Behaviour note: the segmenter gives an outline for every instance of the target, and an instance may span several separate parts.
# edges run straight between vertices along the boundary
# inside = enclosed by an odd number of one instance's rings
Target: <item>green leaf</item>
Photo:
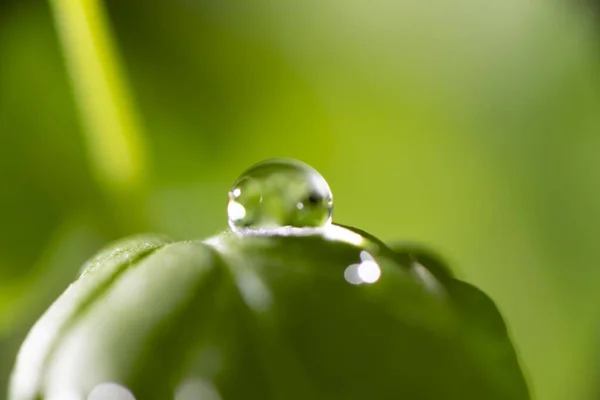
[[[189,384],[209,385],[224,399],[359,399],[370,398],[527,400],[529,395],[505,327],[493,303],[481,291],[453,278],[439,280],[426,264],[403,262],[404,252],[392,250],[372,236],[359,236],[357,231],[334,225],[331,229],[293,229],[242,235],[229,232],[203,242],[197,241],[169,243],[163,239],[136,239],[94,258],[79,279],[55,303],[32,329],[22,349],[13,374],[11,399],[62,398],[84,399],[96,385],[110,381],[128,387],[138,399],[164,399],[195,386]],[[352,284],[349,271],[370,267],[361,284]]]
[[[33,398],[37,393],[51,355],[62,337],[79,319],[111,286],[126,270],[154,251],[166,242],[163,238],[145,237],[137,237],[120,241],[99,253],[84,266],[84,271],[79,280],[72,284],[47,311],[34,326],[26,339],[18,356],[12,383],[16,398]]]
[[[507,328],[501,315],[493,301],[483,292],[474,286],[455,278],[449,266],[437,254],[422,246],[414,244],[398,243],[390,246],[400,257],[408,262],[417,263],[427,268],[439,279],[444,282],[454,309],[459,317],[464,336],[469,338],[471,348],[475,357],[481,358],[481,366],[486,369],[486,373],[490,380],[494,381],[499,392],[505,389],[504,398],[508,398],[512,395],[516,398],[528,398],[528,389],[519,367],[519,360],[511,342]]]

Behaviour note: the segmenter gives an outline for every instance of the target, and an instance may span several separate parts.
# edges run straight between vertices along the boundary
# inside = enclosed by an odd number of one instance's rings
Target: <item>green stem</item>
[[[74,89],[76,99],[81,115],[84,133],[93,171],[100,184],[110,196],[121,197],[139,189],[143,184],[146,162],[144,139],[126,80],[122,71],[102,4],[99,0],[50,0]]]

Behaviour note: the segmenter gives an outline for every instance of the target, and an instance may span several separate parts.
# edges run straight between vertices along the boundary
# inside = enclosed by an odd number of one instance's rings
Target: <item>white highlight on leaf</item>
[[[199,379],[189,379],[184,381],[177,387],[175,395],[175,400],[222,400],[221,397],[215,387],[209,382],[203,379],[197,378]]]
[[[360,277],[358,273],[358,265],[360,264],[352,264],[345,269],[344,273],[344,277],[346,281],[352,284],[357,285],[361,284],[362,283],[362,279]]]
[[[237,235],[244,236],[260,236],[264,237],[275,236],[296,236],[300,237],[309,236],[315,236],[319,235],[328,240],[335,241],[341,241],[356,246],[360,246],[365,240],[361,235],[341,226],[333,224],[328,221],[326,225],[322,227],[296,227],[288,226],[269,228],[259,228],[255,229],[245,228],[239,228],[234,231]],[[219,240],[218,236],[207,240],[204,242],[212,245]],[[228,205],[228,214],[230,206],[232,205]],[[229,214],[231,220],[231,214]]]
[[[344,272],[344,277],[346,281],[352,284],[357,285],[365,283],[370,284],[377,282],[381,275],[381,270],[378,264],[371,255],[371,254],[363,250],[360,254],[361,262],[357,264],[353,264],[347,267]]]
[[[334,224],[330,224],[323,228],[323,235],[326,239],[343,241],[356,246],[359,246],[363,243],[364,239],[362,236],[346,228]]]
[[[48,400],[81,400],[81,396],[79,393],[75,392],[70,392],[68,393],[60,393],[60,395],[53,395],[44,399]]]
[[[272,303],[271,293],[256,273],[248,268],[238,268],[236,271],[236,282],[242,297],[248,306],[256,312],[264,312],[268,310]]]
[[[431,273],[431,272],[418,262],[413,262],[411,268],[412,273],[416,276],[429,292],[440,295],[445,296],[446,292],[442,285],[438,281]]]
[[[102,383],[94,387],[87,397],[87,400],[136,400],[134,396],[129,389],[124,386],[117,383],[109,382],[105,382],[107,383]]]
[[[358,269],[358,275],[364,283],[374,283],[379,279],[381,275],[381,271],[378,264],[373,261],[367,260],[359,264]]]

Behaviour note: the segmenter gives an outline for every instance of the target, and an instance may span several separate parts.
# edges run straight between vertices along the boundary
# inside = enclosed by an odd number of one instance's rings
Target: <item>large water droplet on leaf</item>
[[[304,163],[290,159],[271,159],[259,163],[246,170],[235,182],[229,194],[228,212],[229,224],[233,230],[252,229],[267,229],[287,226],[296,227],[322,227],[331,223],[333,200],[331,191],[326,181],[316,170]]]

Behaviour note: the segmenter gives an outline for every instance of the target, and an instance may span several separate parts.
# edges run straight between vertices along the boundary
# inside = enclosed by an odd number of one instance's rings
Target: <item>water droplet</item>
[[[267,229],[287,226],[296,227],[322,227],[330,224],[331,220],[333,205],[332,193],[326,181],[316,170],[304,163],[290,159],[271,159],[259,163],[253,166],[246,171],[237,179],[229,193],[229,201],[227,209],[230,227],[234,230],[249,229]]]

